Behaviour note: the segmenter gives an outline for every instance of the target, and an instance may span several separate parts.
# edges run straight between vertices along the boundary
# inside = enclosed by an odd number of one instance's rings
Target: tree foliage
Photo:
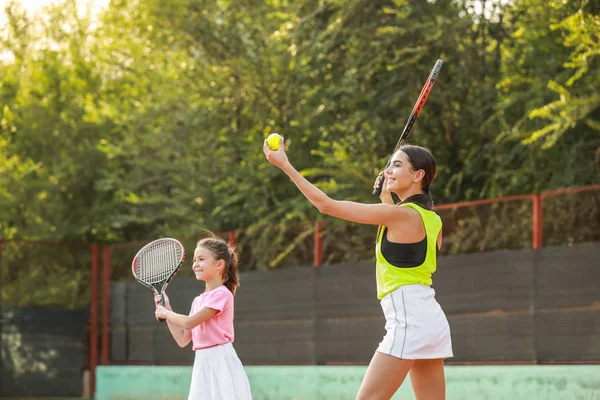
[[[150,239],[161,236],[192,237],[204,230],[223,231],[249,227],[239,245],[256,255],[252,269],[306,261],[305,241],[311,237],[313,226],[305,221],[323,219],[280,172],[265,161],[261,148],[263,140],[271,131],[284,134],[291,159],[301,172],[335,198],[372,202],[371,185],[392,149],[430,69],[438,58],[445,60],[441,75],[411,135],[411,142],[431,148],[438,161],[438,176],[432,190],[438,203],[532,192],[600,182],[600,25],[598,3],[533,0],[491,2],[478,14],[472,0],[311,0],[303,1],[114,0],[99,16],[78,13],[76,0],[63,0],[32,17],[14,0],[6,7],[8,22],[2,29],[0,68],[0,237],[9,238],[68,240],[96,243]],[[369,240],[359,235],[349,242],[328,241],[330,260],[346,261],[349,248],[369,248]],[[348,226],[328,219],[328,236],[341,237],[349,233]],[[257,229],[273,223],[281,229]]]

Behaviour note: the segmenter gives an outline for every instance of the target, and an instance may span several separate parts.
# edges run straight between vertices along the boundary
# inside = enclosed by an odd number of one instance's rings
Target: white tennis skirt
[[[400,287],[382,298],[381,304],[386,320],[386,334],[376,351],[403,359],[430,359],[453,357],[449,324],[443,311],[435,299],[435,292],[433,288],[423,285],[409,285]]]
[[[195,359],[193,368],[192,377],[188,400],[251,400],[251,392],[248,379],[242,364],[232,344],[229,343],[195,351]]]

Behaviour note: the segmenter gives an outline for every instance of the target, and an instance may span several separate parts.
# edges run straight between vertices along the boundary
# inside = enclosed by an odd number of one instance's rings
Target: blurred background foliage
[[[37,239],[94,243],[111,243],[164,237],[195,238],[205,229],[219,232],[238,230],[243,269],[262,269],[311,263],[314,221],[325,221],[325,262],[342,262],[371,256],[375,227],[352,226],[320,215],[279,170],[265,161],[261,142],[272,131],[284,135],[292,163],[333,198],[375,203],[371,186],[395,144],[434,61],[444,59],[444,69],[410,137],[412,143],[431,148],[438,162],[438,176],[431,190],[438,204],[600,183],[600,3],[589,1],[525,0],[500,1],[448,0],[309,0],[305,1],[151,0],[112,0],[100,14],[81,13],[76,0],[61,0],[32,17],[14,0],[4,9],[7,19],[0,36],[0,237],[7,239]],[[530,213],[517,203],[483,219],[476,214],[472,222],[451,222],[455,238],[449,241],[445,253],[529,246]],[[496,230],[477,237],[483,226],[499,219],[518,220],[509,230],[500,220]],[[598,216],[598,196],[587,201],[592,216]]]

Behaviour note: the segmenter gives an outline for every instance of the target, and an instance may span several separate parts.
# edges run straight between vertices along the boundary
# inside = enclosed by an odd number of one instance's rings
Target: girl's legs
[[[364,377],[358,394],[355,400],[389,400],[401,385],[415,360],[407,360],[376,352],[371,361]]]
[[[444,370],[444,359],[423,359],[421,360],[415,360],[410,370],[410,378],[416,400],[444,400],[446,390]]]

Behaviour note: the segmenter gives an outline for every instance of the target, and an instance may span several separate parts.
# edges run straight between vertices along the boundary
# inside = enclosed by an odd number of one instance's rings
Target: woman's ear
[[[416,183],[420,181],[424,178],[425,174],[425,171],[423,170],[417,170],[414,177],[414,182]]]

